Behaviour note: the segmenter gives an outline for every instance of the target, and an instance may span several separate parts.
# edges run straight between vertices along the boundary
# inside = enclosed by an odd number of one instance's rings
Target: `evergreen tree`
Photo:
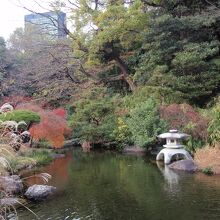
[[[149,22],[149,28],[145,33],[145,37],[142,49],[140,52],[140,62],[134,77],[137,83],[153,87],[163,87],[171,89],[174,93],[179,92],[183,98],[193,104],[204,105],[212,97],[219,93],[220,89],[220,54],[219,50],[220,46],[220,17],[218,13],[220,10],[218,6],[218,1],[185,1],[175,1],[168,0],[164,1],[159,1],[151,2],[155,9],[151,11],[151,18]],[[147,3],[149,8],[149,2],[145,0],[145,6]]]

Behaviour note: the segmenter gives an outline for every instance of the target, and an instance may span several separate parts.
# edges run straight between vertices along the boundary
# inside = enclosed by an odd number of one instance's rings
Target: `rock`
[[[39,185],[35,184],[35,185],[29,187],[25,193],[25,195],[28,199],[35,200],[42,200],[55,193],[56,189],[56,187],[45,185]]]
[[[65,142],[63,147],[66,148],[80,146],[80,139],[78,138],[74,138],[76,139],[72,139],[65,141]]]
[[[15,206],[25,203],[24,201],[26,201],[19,198],[14,198],[6,197],[8,198],[4,198],[0,199],[0,205],[3,206]]]
[[[169,168],[173,169],[186,171],[189,172],[195,172],[199,169],[198,168],[194,161],[189,159],[184,159],[186,160],[182,160],[174,162],[168,166],[170,167]]]
[[[52,155],[53,160],[54,159],[61,158],[65,158],[66,155],[64,154],[56,154],[58,153]]]
[[[124,148],[123,153],[130,154],[141,154],[141,155],[146,153],[147,152],[146,148],[143,148],[135,146],[129,146]]]
[[[17,194],[21,192],[22,192],[23,188],[23,186],[22,181],[18,175],[14,175],[10,176],[1,176],[0,179],[0,189],[4,190],[6,193],[13,194]]]

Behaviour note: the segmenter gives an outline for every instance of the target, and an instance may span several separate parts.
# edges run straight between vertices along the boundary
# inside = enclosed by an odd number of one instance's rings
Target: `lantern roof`
[[[169,132],[158,135],[158,137],[164,139],[168,138],[177,139],[182,139],[187,138],[191,135],[189,135],[185,133],[181,133],[177,130],[176,130],[172,129],[174,130],[169,130]]]

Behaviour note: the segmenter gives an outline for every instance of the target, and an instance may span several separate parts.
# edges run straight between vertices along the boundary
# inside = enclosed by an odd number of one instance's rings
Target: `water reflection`
[[[180,175],[168,167],[168,165],[166,165],[158,161],[156,162],[157,166],[163,175],[165,180],[165,188],[169,193],[176,194],[180,191],[180,185],[179,187],[180,177],[181,179]]]
[[[147,158],[117,154],[112,152],[99,153],[97,152],[83,153],[80,151],[75,151],[67,154],[66,158],[60,158],[56,160],[50,165],[38,171],[41,172],[48,172],[53,176],[52,180],[49,184],[57,187],[62,192],[54,199],[49,199],[42,203],[32,204],[30,208],[38,215],[40,220],[46,220],[53,219],[62,220],[66,219],[117,220],[122,220],[126,219],[133,220],[186,220],[219,220],[220,218],[220,208],[220,191],[210,187],[206,184],[200,183],[200,180],[194,175],[175,172],[168,167],[158,163],[157,166],[149,161]],[[19,210],[19,217],[23,220],[30,220],[35,219],[32,214],[24,210]]]
[[[31,176],[40,172],[44,172],[49,173],[52,177],[48,184],[55,185],[61,189],[65,187],[69,180],[69,171],[68,171],[70,164],[72,161],[72,155],[69,151],[63,158],[59,158],[55,159],[52,163],[42,168],[40,171],[38,170],[31,172],[29,172],[22,176]],[[36,184],[42,184],[42,179],[34,176],[32,177],[27,179],[26,182],[26,183],[28,186]]]

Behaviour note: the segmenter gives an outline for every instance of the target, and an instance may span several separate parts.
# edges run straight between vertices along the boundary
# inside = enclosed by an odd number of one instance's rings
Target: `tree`
[[[7,69],[9,62],[8,64],[7,53],[6,43],[3,37],[0,37],[0,87],[1,85],[0,93],[1,97],[2,95],[2,83],[7,71],[6,69]]]
[[[142,9],[143,5],[139,0],[135,0],[128,8],[129,4],[125,5],[123,1],[89,1],[80,1],[76,2],[69,1],[71,8],[71,16],[73,24],[76,29],[72,32],[68,32],[73,42],[74,54],[78,59],[80,63],[80,69],[81,73],[93,79],[105,82],[114,81],[123,81],[126,83],[130,90],[134,90],[135,86],[132,79],[132,72],[129,66],[129,58],[132,56],[135,49],[140,47],[142,36],[141,34],[142,30],[146,28],[147,20],[147,16]],[[57,4],[53,4],[53,6],[56,10],[60,10],[60,1],[56,1]],[[101,77],[102,73],[106,73],[105,77]],[[114,70],[110,72],[109,70]]]
[[[130,110],[129,117],[127,120],[129,128],[132,134],[132,138],[135,144],[136,144],[141,147],[148,147],[156,143],[157,139],[157,135],[158,135],[166,130],[166,122],[160,119],[159,111],[159,107],[157,103],[152,99],[149,99],[145,102],[139,103],[135,108],[131,109]]]
[[[94,143],[102,143],[110,142],[114,140],[114,136],[113,134],[116,127],[115,105],[115,103],[109,96],[106,92],[106,89],[101,86],[94,86],[94,87],[83,93],[80,98],[75,104],[75,109],[73,114],[70,120],[71,126],[73,129],[73,133],[75,137],[80,138],[81,143],[85,142]]]
[[[0,37],[0,70],[1,74],[5,71],[6,63],[6,49],[7,51],[6,47],[6,43],[4,39],[5,38]]]
[[[143,3],[139,0],[135,0],[134,2],[126,3],[120,0],[112,1],[111,0],[95,1],[88,0],[75,2],[69,1],[51,1],[49,10],[54,11],[60,11],[69,9],[71,15],[70,18],[74,27],[74,31],[70,31],[65,25],[65,30],[72,42],[73,49],[72,53],[72,57],[74,57],[74,69],[81,80],[90,79],[103,82],[113,87],[118,87],[124,90],[135,90],[135,85],[131,76],[134,74],[134,64],[136,61],[135,50],[140,47],[142,42],[142,33],[143,29],[146,29],[148,16],[143,9]],[[37,13],[23,5],[21,6],[33,13]],[[54,21],[54,26],[58,22],[53,20],[55,19],[49,16],[48,18]],[[36,3],[43,8],[40,2]],[[74,80],[78,82],[80,80]]]
[[[149,21],[149,28],[145,33],[145,37],[143,46],[140,52],[140,62],[134,77],[138,85],[145,85],[153,87],[162,87],[170,89],[174,93],[179,92],[184,99],[190,103],[202,106],[208,102],[214,96],[220,92],[220,77],[219,73],[220,63],[220,39],[219,16],[218,14],[219,8],[217,7],[218,1],[168,1],[144,1],[147,6],[152,5],[154,9],[151,12],[151,18]]]
[[[68,100],[70,96],[74,93],[76,86],[84,79],[79,79],[75,67],[76,64],[74,56],[72,52],[71,43],[68,39],[58,40],[51,40],[46,37],[36,34],[34,29],[25,29],[25,31],[21,29],[17,29],[11,36],[9,40],[10,51],[11,57],[14,57],[14,68],[10,73],[5,84],[5,90],[8,95],[17,94],[22,93],[28,96],[34,96],[55,105],[57,104],[57,100],[63,101],[64,100]]]

